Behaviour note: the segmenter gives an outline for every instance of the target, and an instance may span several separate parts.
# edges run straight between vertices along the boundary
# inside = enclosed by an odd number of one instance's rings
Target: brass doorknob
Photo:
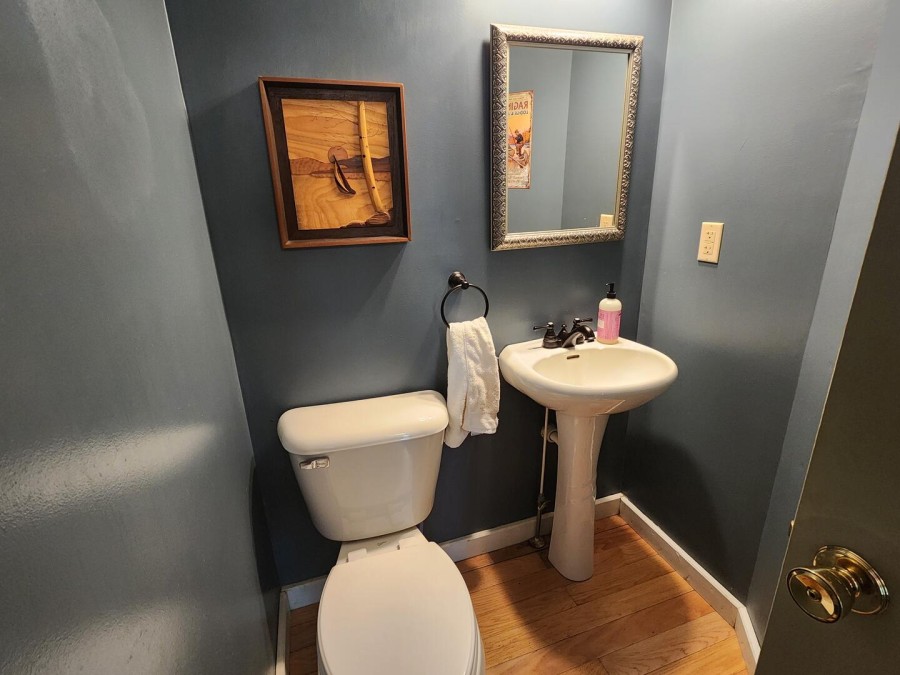
[[[838,546],[823,546],[816,554],[811,567],[797,567],[789,572],[786,580],[790,594],[799,607],[811,617],[822,622],[833,623],[853,612],[860,614],[877,614],[887,607],[889,600],[888,590],[883,580],[876,570],[860,556],[846,548]]]

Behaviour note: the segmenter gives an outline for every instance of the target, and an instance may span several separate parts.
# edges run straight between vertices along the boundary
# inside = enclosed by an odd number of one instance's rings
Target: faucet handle
[[[534,326],[532,330],[544,330],[543,343],[543,348],[555,348],[560,346],[560,341],[554,331],[554,322],[548,322],[542,326]]]
[[[584,319],[576,317],[573,322],[572,332],[578,331],[583,334],[586,341],[592,343],[595,339],[595,335],[594,331],[590,326],[583,325],[592,322],[591,318]]]

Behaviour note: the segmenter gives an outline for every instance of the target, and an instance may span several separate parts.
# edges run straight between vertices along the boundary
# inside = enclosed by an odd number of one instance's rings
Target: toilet
[[[485,672],[484,651],[469,593],[457,567],[440,546],[427,540],[418,528],[432,509],[448,415],[445,400],[437,391],[423,391],[370,399],[291,409],[280,417],[277,432],[286,450],[315,526],[327,538],[342,542],[338,559],[327,578],[319,605],[317,632],[318,673],[330,675],[480,675]]]

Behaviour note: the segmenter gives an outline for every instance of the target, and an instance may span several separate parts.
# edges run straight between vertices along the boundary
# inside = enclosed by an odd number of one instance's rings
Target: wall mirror
[[[491,227],[492,251],[620,240],[624,238],[643,36],[586,32],[491,24]]]

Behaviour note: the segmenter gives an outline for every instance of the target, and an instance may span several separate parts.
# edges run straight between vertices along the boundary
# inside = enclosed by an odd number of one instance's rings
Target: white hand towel
[[[445,436],[445,442],[448,447],[456,448],[463,442],[470,432],[474,434],[494,434],[498,425],[499,399],[500,390],[498,362],[491,334],[485,318],[481,317],[472,321],[456,323],[451,323],[447,333],[448,364],[448,389],[447,402],[450,421]]]

